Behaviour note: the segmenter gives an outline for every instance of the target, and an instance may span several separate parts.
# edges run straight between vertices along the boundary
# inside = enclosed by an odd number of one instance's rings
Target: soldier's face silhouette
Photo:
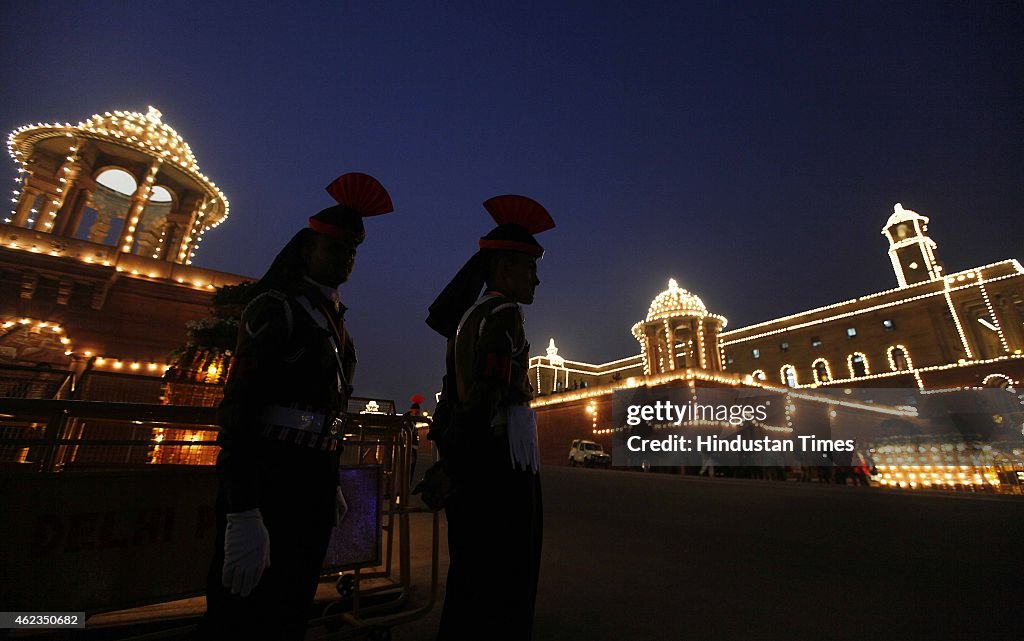
[[[537,274],[536,258],[520,252],[509,252],[498,263],[493,285],[497,289],[517,302],[523,304],[531,304],[534,299],[535,289],[540,283]]]
[[[354,241],[338,239],[321,234],[316,234],[305,248],[304,255],[309,275],[314,280],[330,287],[336,287],[348,280],[354,267],[357,249],[357,245]]]

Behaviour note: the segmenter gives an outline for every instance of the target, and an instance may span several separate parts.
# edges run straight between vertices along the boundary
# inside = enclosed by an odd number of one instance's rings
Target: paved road
[[[537,641],[565,641],[603,639],[808,639],[1020,639],[1024,633],[1024,576],[1024,498],[912,493],[872,489],[744,480],[693,478],[587,469],[545,468],[545,545],[535,635]],[[438,607],[427,620],[394,629],[395,641],[426,641],[434,638]],[[424,516],[414,523],[416,568],[427,568]]]
[[[862,488],[731,479],[713,479],[584,469],[550,468],[544,469],[545,543],[534,640],[539,641],[718,639],[808,641],[839,639],[862,641],[1024,638],[1024,497],[899,492]],[[422,589],[411,600],[424,602],[430,562],[430,514],[412,516],[412,553],[414,581]],[[439,619],[440,601],[426,619],[393,628],[395,641],[433,641]],[[168,605],[179,617],[203,610],[202,598]],[[84,638],[109,639],[125,634],[98,628]],[[445,529],[441,519],[442,582],[446,569]],[[332,586],[321,586],[325,598],[337,598]],[[309,640],[323,635],[323,628],[309,632]]]

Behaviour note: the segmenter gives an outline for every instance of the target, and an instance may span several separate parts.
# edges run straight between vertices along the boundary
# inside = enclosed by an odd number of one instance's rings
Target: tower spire
[[[927,234],[928,218],[914,211],[904,208],[901,203],[895,203],[893,211],[881,233],[889,240],[889,254],[899,286],[904,287],[926,281],[941,278],[943,269],[936,256],[936,244]]]

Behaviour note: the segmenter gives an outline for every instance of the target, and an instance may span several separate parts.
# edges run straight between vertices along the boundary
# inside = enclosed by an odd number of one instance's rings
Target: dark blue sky
[[[629,329],[672,276],[737,326],[896,286],[880,229],[897,201],[927,216],[948,271],[1022,255],[1022,179],[1024,175],[1024,3],[631,3],[475,2],[427,3],[92,3],[12,2],[3,5],[0,125],[6,132],[29,121],[82,121],[95,112],[157,108],[191,145],[203,169],[231,200],[231,218],[205,237],[196,265],[258,277],[307,216],[332,203],[322,188],[338,174],[354,170],[374,174],[390,189],[397,213],[370,221],[352,281],[341,289],[360,356],[357,393],[405,399],[413,392],[432,393],[440,384],[443,342],[423,324],[426,307],[492,225],[480,202],[498,193],[525,193],[547,206],[559,226],[540,238],[547,248],[536,304],[527,310],[527,329],[537,354],[554,335],[565,357],[601,362],[637,353]]]

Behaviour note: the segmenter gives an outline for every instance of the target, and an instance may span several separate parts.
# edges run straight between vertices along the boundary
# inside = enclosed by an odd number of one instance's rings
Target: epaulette
[[[286,294],[279,290],[271,289],[261,293],[252,299],[245,308],[243,315],[248,312],[256,310],[260,306],[265,305],[280,304],[283,308],[287,328],[286,339],[290,337],[292,333],[294,324],[293,317],[293,313]]]
[[[514,309],[522,315],[521,307],[515,302],[511,300],[506,300],[506,302],[499,303],[489,310],[481,320],[478,329],[478,338],[483,336],[484,328],[489,318],[502,311],[509,309]]]

